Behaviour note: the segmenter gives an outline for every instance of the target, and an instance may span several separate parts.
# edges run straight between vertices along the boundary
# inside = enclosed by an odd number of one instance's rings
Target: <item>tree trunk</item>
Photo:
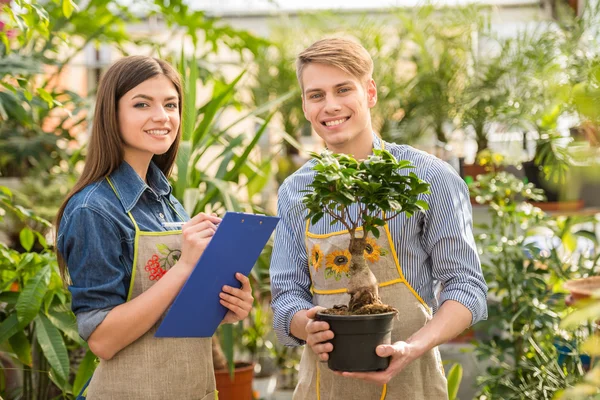
[[[348,292],[351,297],[348,308],[352,312],[368,304],[372,304],[380,302],[378,291],[378,284],[376,278],[367,265],[364,256],[364,252],[366,248],[366,238],[352,238],[350,242],[349,249],[352,256],[349,270],[350,274],[350,278],[348,286]]]

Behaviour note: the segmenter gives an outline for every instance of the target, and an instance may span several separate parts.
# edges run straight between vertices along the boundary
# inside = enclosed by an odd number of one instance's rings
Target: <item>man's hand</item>
[[[376,349],[377,356],[384,357],[392,356],[387,370],[374,372],[344,372],[334,371],[337,375],[352,378],[360,379],[382,385],[386,384],[409,364],[423,354],[413,345],[402,340],[391,345],[379,345]]]
[[[333,345],[330,343],[323,343],[330,340],[334,337],[334,333],[329,329],[329,325],[327,322],[314,320],[318,311],[325,310],[325,307],[316,306],[306,311],[306,316],[309,320],[306,326],[306,331],[307,335],[306,342],[321,361],[327,361],[329,357],[328,353],[333,350]]]

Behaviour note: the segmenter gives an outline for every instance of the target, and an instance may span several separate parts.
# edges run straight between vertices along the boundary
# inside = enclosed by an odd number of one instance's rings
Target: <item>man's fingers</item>
[[[327,322],[321,321],[310,321],[306,326],[306,331],[308,334],[312,334],[323,331],[328,331],[329,329],[329,325]]]
[[[319,333],[310,334],[307,338],[307,343],[312,346],[313,346],[319,343],[325,342],[330,340],[334,338],[334,333],[329,330],[325,330],[327,331],[317,332]]]
[[[324,307],[316,306],[308,310],[307,311],[306,316],[311,319],[315,319],[317,312],[318,312],[325,309]]]

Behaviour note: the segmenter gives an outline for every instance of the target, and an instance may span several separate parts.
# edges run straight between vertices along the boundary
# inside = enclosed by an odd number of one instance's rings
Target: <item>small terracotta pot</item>
[[[591,297],[595,293],[600,293],[600,276],[594,276],[590,277],[568,281],[562,286],[569,291],[574,300],[584,299]]]
[[[247,363],[235,363],[234,377],[232,381],[228,369],[215,370],[216,385],[218,392],[218,396],[219,400],[253,400],[253,392],[252,385],[254,369],[254,365]]]

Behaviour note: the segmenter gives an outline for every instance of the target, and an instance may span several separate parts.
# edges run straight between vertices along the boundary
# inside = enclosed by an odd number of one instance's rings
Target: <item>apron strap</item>
[[[129,210],[127,213],[127,214],[131,220],[135,228],[136,233],[137,232],[140,232],[140,230],[133,216]],[[120,200],[120,197],[116,189],[108,176],[106,179],[108,183],[114,192],[118,199],[119,198]]]

